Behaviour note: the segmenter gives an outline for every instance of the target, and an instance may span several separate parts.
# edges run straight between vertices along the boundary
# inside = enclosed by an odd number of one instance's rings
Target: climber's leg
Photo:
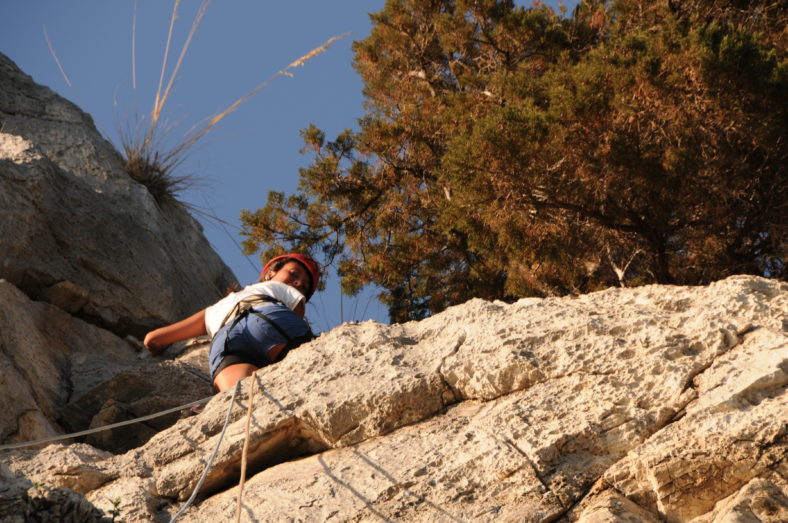
[[[227,366],[218,372],[214,380],[214,387],[220,392],[236,385],[238,381],[253,374],[260,367],[247,363],[238,363]]]

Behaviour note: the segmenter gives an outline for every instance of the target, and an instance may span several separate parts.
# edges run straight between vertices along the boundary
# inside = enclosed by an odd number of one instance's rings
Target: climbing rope
[[[0,445],[0,451],[15,449],[30,446],[83,436],[132,424],[163,416],[180,410],[207,402],[212,396],[188,403],[184,405],[136,418],[104,426],[73,433],[48,437],[36,440],[18,443]]]
[[[240,379],[237,383],[230,400],[230,405],[227,411],[225,422],[223,428],[213,452],[209,459],[201,476],[191,495],[186,502],[171,519],[170,523],[175,522],[191,504],[194,500],[202,485],[212,464],[215,459],[228,427],[235,400],[241,386],[241,382]]]
[[[55,436],[32,441],[1,445],[0,450],[9,450],[83,436],[128,425],[162,416],[204,403],[210,400],[214,396],[211,396],[176,407],[148,415],[117,423],[73,433]],[[215,459],[228,427],[235,400],[241,385],[240,379],[233,392],[223,428],[213,452],[207,463],[202,475],[189,498],[184,505],[171,519],[170,523],[175,522],[191,504],[205,481],[207,474]],[[243,467],[245,470],[245,455],[247,447],[247,442],[244,444]],[[249,423],[247,419],[246,435],[248,441]],[[251,397],[250,399],[250,412],[251,410]],[[250,390],[251,395],[254,389]]]
[[[13,449],[45,443],[87,435],[140,422],[169,414],[186,408],[205,403],[214,396],[211,396],[176,407],[130,420],[69,434],[55,436],[27,442],[0,445],[0,451]],[[192,504],[201,488],[216,457],[229,425],[233,408],[238,394],[241,388],[241,379],[236,384],[231,397],[224,424],[218,440],[201,476],[192,493],[185,503],[170,520],[170,523],[174,523]],[[237,500],[236,523],[240,521],[242,498],[246,474],[247,456],[249,444],[250,426],[253,409],[253,399],[257,384],[257,376],[254,372],[250,385],[244,437],[244,442],[241,459],[241,470]],[[447,515],[455,521],[462,521],[428,500],[419,494],[412,493],[405,489],[405,494],[416,496],[420,501],[425,502]],[[392,482],[399,483],[386,472],[384,476]],[[379,470],[384,470],[376,465],[372,465]],[[314,431],[319,432],[316,427],[311,427]],[[372,464],[366,457],[362,459]]]
[[[250,382],[248,398],[248,405],[244,437],[244,443],[242,451],[239,487],[237,499],[236,518],[236,523],[240,523],[241,510],[242,504],[242,497],[245,481],[246,474],[247,456],[249,441],[250,425],[253,409],[253,399],[256,388],[255,386],[257,382],[256,373],[253,373]]]

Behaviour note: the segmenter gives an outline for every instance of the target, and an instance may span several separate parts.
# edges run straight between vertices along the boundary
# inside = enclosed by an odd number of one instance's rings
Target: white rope
[[[224,426],[213,452],[207,463],[202,475],[189,498],[180,510],[171,518],[170,523],[175,522],[177,518],[181,516],[184,511],[189,507],[196,497],[198,492],[207,476],[207,474],[217,454],[227,429],[229,425],[230,417],[235,401],[236,396],[240,389],[241,385],[241,379],[236,384],[230,401],[230,405],[227,412]]]
[[[250,425],[253,409],[253,400],[257,382],[256,373],[253,373],[250,382],[248,397],[248,405],[245,428],[243,450],[242,448],[241,467],[239,485],[237,499],[237,503],[235,523],[240,523],[242,504],[242,498],[246,475],[247,455],[250,437]]]
[[[3,445],[0,445],[0,451],[13,449],[45,443],[78,437],[112,429],[144,421],[182,410],[189,407],[204,403],[211,399],[213,395],[190,403],[155,413],[117,423],[73,433],[61,435],[53,436],[37,440]]]

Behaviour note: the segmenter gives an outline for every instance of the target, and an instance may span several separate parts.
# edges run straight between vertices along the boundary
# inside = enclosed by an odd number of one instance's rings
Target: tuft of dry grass
[[[45,40],[48,46],[49,50],[53,57],[60,72],[69,88],[73,88],[73,87],[57,55],[50,39],[45,24],[43,29]]]
[[[337,40],[346,37],[349,33],[333,37],[320,46],[312,50],[262,82],[249,92],[234,102],[226,109],[208,119],[203,123],[192,128],[172,146],[166,146],[163,139],[165,132],[161,130],[160,121],[165,104],[171,94],[176,78],[192,39],[200,24],[211,0],[203,0],[167,82],[165,87],[164,81],[174,26],[177,16],[180,0],[175,0],[173,7],[158,87],[148,125],[144,126],[144,119],[137,118],[133,127],[129,125],[118,130],[122,149],[126,162],[126,171],[131,177],[145,186],[159,204],[178,203],[177,194],[194,184],[194,176],[187,174],[177,174],[178,169],[194,146],[224,118],[279,76],[293,76],[290,70],[303,65],[309,60],[328,49]]]
[[[346,37],[349,33],[333,37],[272,75],[225,109],[190,130],[172,146],[168,146],[164,139],[167,133],[160,124],[165,105],[171,94],[177,76],[192,40],[212,0],[203,0],[165,85],[165,80],[175,24],[181,0],[174,0],[158,85],[153,106],[149,118],[136,116],[133,120],[127,117],[124,125],[117,125],[120,148],[125,160],[125,171],[135,180],[144,185],[160,205],[171,203],[183,205],[193,210],[197,209],[178,200],[176,195],[194,185],[196,180],[193,175],[178,173],[179,169],[193,147],[223,119],[279,76],[293,76],[292,69],[302,66],[311,59],[325,51],[338,40]],[[137,4],[135,0],[132,22],[132,85],[136,90],[136,14]],[[45,27],[44,35],[50,51],[67,85],[73,87],[55,51]]]
[[[194,185],[196,179],[190,174],[176,174],[179,170],[179,164],[185,159],[185,155],[178,153],[177,148],[170,148],[162,147],[163,139],[158,137],[155,133],[141,133],[139,130],[144,128],[144,122],[138,116],[132,125],[127,119],[126,128],[118,127],[118,134],[120,138],[121,151],[125,160],[125,169],[131,178],[145,186],[159,205],[170,204],[182,204],[177,198],[178,194]]]

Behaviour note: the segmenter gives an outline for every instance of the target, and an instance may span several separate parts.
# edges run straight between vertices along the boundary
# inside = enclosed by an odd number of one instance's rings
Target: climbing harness
[[[240,300],[227,314],[221,324],[223,329],[229,324],[226,331],[231,331],[246,315],[253,314],[261,318],[274,328],[282,337],[286,342],[285,346],[271,363],[281,361],[291,349],[295,348],[302,344],[312,340],[315,336],[308,327],[307,334],[293,337],[289,336],[285,330],[267,315],[254,308],[262,303],[270,303],[285,306],[280,300],[266,295],[253,295]],[[228,336],[226,336],[224,342],[225,353],[227,353]]]

